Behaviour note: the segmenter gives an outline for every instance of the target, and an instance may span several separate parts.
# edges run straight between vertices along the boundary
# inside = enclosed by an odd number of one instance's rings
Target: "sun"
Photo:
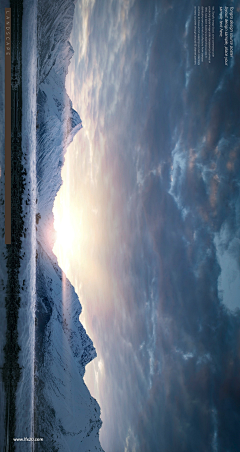
[[[73,245],[74,239],[74,230],[73,230],[69,216],[63,216],[60,221],[55,221],[54,226],[57,234],[57,238],[56,240],[66,251],[67,252],[71,250]]]
[[[71,216],[70,210],[66,204],[60,208],[53,208],[54,218],[54,228],[56,232],[56,240],[53,249],[54,255],[58,256],[58,260],[60,265],[65,272],[67,270],[69,258],[74,248],[75,233]]]

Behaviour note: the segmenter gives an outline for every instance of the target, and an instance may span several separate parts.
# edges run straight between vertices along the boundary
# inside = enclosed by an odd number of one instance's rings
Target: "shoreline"
[[[21,254],[22,246],[21,239],[23,232],[24,223],[23,218],[22,203],[24,188],[24,178],[25,174],[22,162],[22,52],[21,48],[22,42],[22,25],[23,1],[12,0],[10,4],[12,15],[12,51],[11,55],[12,75],[11,100],[11,107],[12,111],[11,122],[12,131],[11,138],[11,171],[12,227],[12,240],[11,245],[6,246],[6,253],[7,281],[5,302],[7,326],[6,335],[6,342],[4,348],[4,362],[2,370],[2,378],[4,386],[6,399],[5,414],[5,450],[10,452],[15,451],[15,446],[11,439],[15,436],[16,420],[16,394],[17,388],[21,375],[21,368],[19,364],[19,355],[20,349],[18,341],[18,327],[17,323],[18,319],[20,303],[20,295],[19,272],[22,257]]]

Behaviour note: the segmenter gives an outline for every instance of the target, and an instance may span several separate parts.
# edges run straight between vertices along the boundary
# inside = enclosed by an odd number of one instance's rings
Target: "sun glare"
[[[56,235],[57,235],[56,241],[60,246],[60,243],[65,250],[65,252],[69,252],[72,248],[74,240],[74,231],[71,224],[71,220],[69,215],[62,216],[61,219],[58,215],[56,210],[55,220],[54,223],[54,227],[56,231]]]
[[[56,233],[56,240],[53,249],[54,254],[57,256],[59,265],[67,275],[70,262],[69,260],[74,248],[75,232],[71,215],[68,203],[59,203],[56,199],[53,211],[54,215],[54,226]]]

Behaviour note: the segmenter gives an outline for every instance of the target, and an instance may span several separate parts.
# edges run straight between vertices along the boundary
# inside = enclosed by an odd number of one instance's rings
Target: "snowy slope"
[[[37,202],[36,206],[37,220],[36,293],[36,312],[35,379],[35,424],[34,433],[35,437],[42,437],[45,441],[35,443],[35,450],[52,451],[102,451],[99,439],[99,430],[101,426],[100,409],[95,399],[92,398],[83,380],[86,365],[97,355],[91,340],[79,320],[81,305],[73,287],[57,264],[57,260],[52,251],[55,237],[52,212],[54,200],[62,183],[61,172],[67,147],[75,135],[82,127],[81,120],[77,112],[73,110],[72,103],[65,90],[65,79],[73,49],[68,41],[72,26],[74,7],[74,1],[54,2],[39,1],[40,16],[38,57],[40,62],[38,78],[37,113]]]
[[[39,44],[38,49],[38,84],[42,83],[50,72],[53,67],[54,67],[66,72],[68,67],[67,59],[69,61],[73,53],[73,49],[69,45],[68,40],[72,31],[75,2],[74,0],[40,0],[38,3],[38,40]]]
[[[53,68],[48,76],[42,84],[40,84],[37,100],[37,144],[38,148],[37,155],[37,180],[39,196],[38,195],[37,211],[41,216],[41,220],[38,227],[38,235],[45,244],[51,248],[54,242],[53,219],[52,209],[55,197],[62,183],[61,175],[61,171],[64,161],[64,155],[68,145],[72,140],[74,136],[82,127],[81,121],[79,115],[72,108],[72,104],[67,95],[64,85],[62,75],[59,75]]]
[[[91,396],[83,380],[85,365],[95,357],[96,353],[91,340],[87,335],[79,320],[81,308],[78,298],[72,286],[51,256],[50,257],[39,243],[38,247],[37,270],[37,304],[36,345],[35,410],[36,415],[35,436],[44,438],[44,442],[38,445],[39,450],[77,451],[94,450],[102,451],[99,441],[99,430],[101,426],[100,409],[96,401]]]

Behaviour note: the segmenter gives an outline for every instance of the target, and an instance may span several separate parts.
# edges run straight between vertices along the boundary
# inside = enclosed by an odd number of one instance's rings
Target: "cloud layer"
[[[83,319],[99,355],[87,372],[87,383],[101,405],[103,425],[99,436],[105,452],[160,451],[169,452],[236,451],[240,448],[239,361],[239,310],[229,310],[230,301],[219,278],[223,277],[225,253],[230,253],[236,274],[239,279],[240,212],[239,207],[239,129],[240,58],[237,44],[232,65],[226,69],[222,55],[222,45],[216,36],[214,60],[199,67],[193,65],[193,3],[170,1],[83,1],[76,4],[75,21],[71,41],[75,52],[68,75],[68,92],[83,122],[83,128],[70,147],[63,172],[64,183],[60,193],[63,209],[74,212],[73,228],[77,232],[67,273],[80,296],[83,307]],[[237,1],[235,1],[235,24],[238,31]]]

